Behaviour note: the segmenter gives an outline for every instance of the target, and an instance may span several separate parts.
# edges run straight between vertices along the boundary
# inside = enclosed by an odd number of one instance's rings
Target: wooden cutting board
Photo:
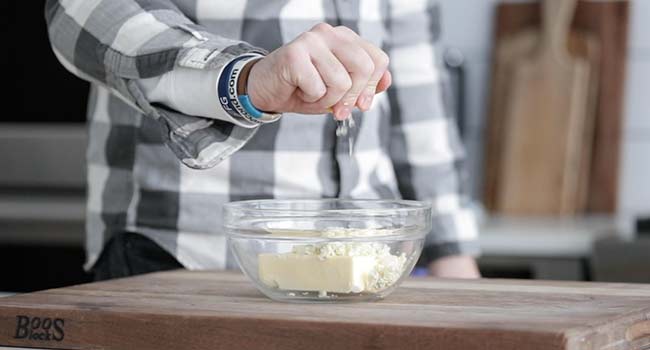
[[[404,349],[520,350],[587,349],[617,350],[650,348],[650,285],[512,280],[409,279],[386,300],[372,303],[330,304],[288,304],[271,301],[260,294],[242,275],[223,272],[192,272],[179,270],[9,297],[0,299],[0,346],[12,346],[63,349]]]
[[[568,39],[576,1],[564,0],[546,0],[542,2],[543,21],[536,45],[529,54],[513,62],[507,82],[507,91],[503,112],[503,143],[501,149],[496,206],[497,211],[507,214],[541,215],[576,214],[578,205],[578,191],[581,172],[584,129],[587,124],[589,95],[592,71],[589,61],[582,57],[572,55],[568,50]]]
[[[508,99],[511,92],[511,78],[513,74],[513,66],[519,61],[524,60],[533,54],[539,40],[540,35],[538,31],[533,29],[529,29],[503,39],[496,47],[491,88],[491,101],[489,117],[489,134],[486,145],[487,149],[486,156],[484,199],[486,206],[493,211],[499,211],[498,201],[500,192],[499,180],[503,180],[500,167],[503,157],[504,137],[506,126],[505,109],[508,105]],[[586,117],[583,122],[583,128],[577,157],[580,161],[576,165],[577,169],[571,168],[575,173],[569,175],[575,175],[577,186],[570,194],[574,204],[571,212],[582,212],[587,209],[591,174],[591,164],[593,151],[596,108],[598,104],[599,78],[598,74],[590,74],[587,102]],[[569,52],[574,56],[583,58],[589,62],[590,72],[597,72],[600,65],[600,48],[599,43],[593,35],[580,32],[571,32],[568,41]]]
[[[590,98],[595,100],[595,118],[593,129],[593,140],[590,149],[592,154],[582,166],[590,180],[579,184],[579,201],[587,204],[578,204],[579,208],[586,207],[589,212],[612,213],[616,210],[623,96],[624,75],[625,71],[629,6],[628,0],[616,1],[579,1],[572,26],[573,31],[569,40],[569,48],[574,55],[585,55],[577,45],[581,40],[575,36],[587,33],[594,36],[599,48],[599,59],[597,65],[589,58],[595,68],[598,85]],[[499,151],[503,142],[503,107],[508,84],[503,79],[511,74],[508,68],[508,58],[512,61],[528,54],[534,45],[536,32],[540,22],[539,3],[502,3],[497,6],[494,35],[495,49],[490,90],[490,104],[486,142],[486,151],[484,193],[484,202],[491,211],[496,209],[498,169],[501,160]],[[590,138],[587,133],[586,140]]]

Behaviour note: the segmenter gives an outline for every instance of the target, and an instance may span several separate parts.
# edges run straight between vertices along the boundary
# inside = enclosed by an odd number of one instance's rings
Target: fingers
[[[388,88],[392,83],[392,76],[389,70],[386,70],[384,74],[382,76],[378,84],[377,85],[376,91],[377,93],[382,92],[387,90]]]
[[[350,116],[351,112],[355,105],[358,98],[365,89],[369,82],[370,76],[374,70],[374,65],[369,55],[362,49],[356,45],[348,42],[339,45],[331,50],[345,67],[349,74],[351,80],[351,84],[350,88],[338,102],[332,107],[336,118],[340,120],[346,119]]]
[[[320,76],[326,87],[326,92],[317,102],[320,108],[325,109],[332,106],[342,99],[347,92],[352,88],[352,81],[346,68],[319,36],[312,33],[308,36],[311,46],[311,61],[320,74]],[[310,31],[302,34],[305,35],[310,34]]]
[[[389,61],[388,55],[380,49],[374,45],[360,37],[355,32],[348,28],[343,26],[335,27],[334,31],[347,38],[363,49],[372,61],[371,67],[374,67],[362,91],[360,91],[356,100],[355,103],[360,109],[364,111],[368,110],[377,91],[377,86],[384,75],[387,72]]]
[[[346,119],[349,117],[359,95],[363,90],[374,68],[371,57],[355,41],[348,33],[343,32],[339,33],[332,27],[326,24],[319,24],[310,30],[313,34],[314,42],[308,42],[312,49],[312,60],[320,66],[327,67],[332,67],[335,65],[325,64],[332,58],[324,53],[323,45],[328,50],[343,67],[344,75],[347,76],[350,82],[349,86],[343,86],[347,89],[338,100],[333,98],[334,96],[339,97],[341,91],[336,91],[332,94],[328,94],[328,101],[322,101],[332,103],[332,107],[335,117],[340,120]],[[342,76],[339,69],[335,72],[329,71],[320,71],[323,80],[337,80],[342,81]],[[334,73],[337,75],[329,75],[329,73]],[[321,58],[324,54],[326,59]]]
[[[311,64],[309,51],[298,45],[287,45],[285,52],[285,57],[288,66],[292,67],[289,79],[295,87],[299,90],[298,93],[303,101],[310,103],[314,103],[323,97],[326,93],[327,89],[318,70]]]
[[[364,111],[370,109],[375,93],[384,91],[391,83],[391,76],[388,72],[388,56],[380,49],[361,38],[347,27],[334,27],[322,23],[302,34],[291,43],[284,47],[282,52],[286,62],[281,64],[280,81],[287,81],[297,89],[295,94],[298,100],[294,104],[300,106],[299,110],[320,112],[331,108],[335,117],[340,120],[348,119],[355,106]]]
[[[298,92],[302,100],[308,103],[315,103],[325,96],[328,90],[321,77],[317,69],[311,64],[305,64],[301,71],[302,73],[297,84],[299,90]]]
[[[321,35],[331,51],[345,68],[351,81],[351,86],[341,99],[337,103],[332,106],[335,118],[339,120],[347,119],[355,105],[357,100],[366,87],[375,67],[372,59],[365,49],[359,45],[354,32],[326,26],[318,26],[313,29]]]

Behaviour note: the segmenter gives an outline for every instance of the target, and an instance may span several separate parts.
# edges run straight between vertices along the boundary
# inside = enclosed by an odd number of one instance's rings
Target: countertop
[[[180,270],[8,297],[0,299],[0,346],[38,347],[60,349],[255,349],[429,349],[433,348],[470,350],[603,349],[612,350],[650,348],[650,285],[634,284],[500,280],[409,279],[393,294],[380,302],[341,304],[288,304],[271,301],[262,295],[240,274],[214,271],[194,272]]]

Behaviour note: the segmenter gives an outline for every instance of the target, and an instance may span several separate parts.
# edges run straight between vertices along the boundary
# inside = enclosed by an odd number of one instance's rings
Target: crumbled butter
[[[327,293],[348,293],[377,292],[391,286],[399,279],[403,272],[406,264],[406,254],[394,255],[390,253],[390,248],[387,244],[376,242],[331,242],[317,244],[295,245],[290,253],[261,253],[258,258],[260,279],[268,286],[284,290],[316,291],[323,297]],[[329,229],[321,232],[320,236],[333,238],[340,237],[365,237],[379,234],[376,230],[342,229]]]

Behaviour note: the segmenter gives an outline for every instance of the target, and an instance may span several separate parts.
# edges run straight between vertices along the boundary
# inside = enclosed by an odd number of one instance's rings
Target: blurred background
[[[500,2],[495,0],[439,0],[442,25],[440,51],[453,83],[453,94],[447,97],[454,110],[468,154],[468,187],[481,221],[481,272],[488,277],[640,282],[650,282],[650,98],[650,10],[650,0],[579,1],[574,14],[543,21],[539,5],[531,1]],[[44,0],[0,2],[0,37],[3,47],[0,64],[9,87],[2,95],[4,109],[0,124],[0,293],[23,292],[89,281],[81,266],[84,260],[85,165],[84,160],[86,140],[85,125],[88,84],[67,73],[53,55],[49,47],[43,15]],[[541,48],[539,43],[552,34],[559,44]]]

